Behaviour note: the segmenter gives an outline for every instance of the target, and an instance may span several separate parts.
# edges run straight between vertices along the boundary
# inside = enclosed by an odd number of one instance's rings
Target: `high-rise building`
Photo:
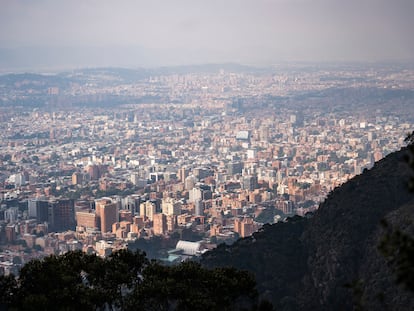
[[[167,216],[166,215],[167,225],[167,230],[170,232],[174,231],[175,227],[176,229],[177,220],[177,216],[171,215]]]
[[[144,227],[144,221],[143,217],[139,216],[134,216],[133,220],[133,224],[137,225],[140,228]]]
[[[153,220],[153,216],[156,212],[156,204],[148,200],[140,204],[140,216],[146,217],[147,218],[151,221]]]
[[[227,171],[228,175],[230,175],[241,174],[242,172],[243,167],[243,163],[238,161],[236,162],[234,161],[227,164]]]
[[[185,180],[189,175],[190,170],[188,168],[184,167],[182,167],[178,172],[178,177],[181,182],[184,182]]]
[[[5,227],[5,231],[6,237],[7,242],[14,242],[16,239],[16,232],[15,225],[8,225]]]
[[[98,166],[99,165],[92,164],[94,165],[90,165],[86,168],[91,180],[97,180],[101,177],[100,170]]]
[[[294,214],[294,205],[292,201],[289,200],[284,202],[284,206],[283,213],[287,215],[291,215]]]
[[[77,185],[81,184],[83,179],[83,175],[79,172],[74,172],[72,175],[72,185]]]
[[[163,235],[166,233],[167,229],[167,220],[166,215],[162,214],[163,213],[153,214],[153,226],[154,234],[157,235]]]
[[[234,218],[234,232],[238,233],[239,235],[241,231],[241,220],[238,218]]]
[[[196,177],[197,180],[200,180],[213,175],[213,171],[209,168],[203,167],[198,167],[193,169],[193,173],[194,177]]]
[[[131,211],[127,210],[122,210],[120,211],[119,212],[119,222],[124,221],[132,223],[133,221],[133,216]]]
[[[217,236],[221,233],[222,227],[222,226],[217,224],[213,224],[210,229],[210,237]],[[235,227],[234,231],[237,232]],[[236,223],[235,221],[235,225],[236,227]]]
[[[194,188],[197,181],[196,177],[195,177],[192,175],[188,176],[185,179],[184,185],[186,190],[190,190]]]
[[[18,217],[18,207],[16,206],[8,208],[4,212],[4,219],[6,223],[13,223],[17,221]]]
[[[161,203],[162,211],[163,214],[168,215],[177,215],[181,214],[181,203],[178,201],[172,198],[164,198]]]
[[[27,181],[26,178],[25,174],[21,173],[17,173],[19,174],[15,174],[15,185],[16,187],[20,187],[25,184],[26,184]]]
[[[203,216],[204,214],[204,212],[203,203],[201,199],[196,199],[194,203],[194,212],[195,216]]]
[[[75,230],[75,215],[74,200],[70,199],[58,199],[49,201],[48,212],[48,221],[50,226],[52,230],[56,231]]]
[[[101,207],[101,232],[104,232],[102,233],[108,232],[112,230],[112,224],[116,222],[117,222],[117,213],[116,204],[114,203],[109,203],[111,204],[106,204]]]
[[[269,139],[269,128],[266,126],[262,126],[259,131],[259,136],[261,141],[263,141],[267,142]]]
[[[234,221],[234,232],[238,233],[242,238],[252,235],[255,229],[254,223],[252,218],[245,217],[243,220],[236,218]]]
[[[77,227],[83,227],[87,229],[91,229],[98,228],[97,219],[96,214],[93,212],[76,212],[76,215]]]
[[[371,163],[373,166],[374,162],[380,161],[383,157],[383,154],[380,150],[376,150],[373,154],[373,163]]]
[[[196,188],[194,188],[189,191],[189,202],[193,203],[197,201],[195,200],[201,200],[202,198],[202,190],[198,187]]]
[[[258,180],[257,176],[244,176],[243,179],[243,189],[247,190],[252,191],[258,187]]]
[[[118,221],[118,216],[117,207],[116,203],[114,203],[108,198],[102,198],[95,201],[96,214],[98,219],[98,224],[100,224],[100,229],[103,234],[112,230],[112,224]]]

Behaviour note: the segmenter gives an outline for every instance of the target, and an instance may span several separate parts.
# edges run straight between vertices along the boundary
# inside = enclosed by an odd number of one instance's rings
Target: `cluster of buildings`
[[[412,129],[412,118],[404,112],[406,102],[396,100],[392,114],[385,113],[372,103],[348,112],[346,98],[328,108],[323,104],[305,104],[303,99],[279,100],[253,96],[246,99],[223,97],[203,87],[198,93],[194,88],[193,101],[187,103],[141,104],[107,108],[90,108],[68,109],[54,107],[3,113],[0,128],[0,248],[0,269],[5,273],[12,273],[30,259],[51,254],[59,254],[76,249],[105,256],[140,239],[150,241],[155,237],[161,238],[169,248],[160,258],[173,261],[196,255],[222,242],[230,243],[240,237],[249,237],[265,223],[274,223],[296,214],[302,215],[314,211],[330,191],[371,166],[387,154],[401,147],[406,133]],[[154,84],[172,82],[195,87],[197,80],[179,77],[152,77],[147,90],[155,91]],[[217,79],[228,79],[238,85],[242,84],[238,75],[227,77],[220,73]],[[201,79],[204,85],[215,89],[217,85],[207,79]],[[58,96],[59,90],[50,89],[49,96]],[[231,92],[229,88],[217,90],[221,95]],[[251,77],[250,83],[260,83]]]

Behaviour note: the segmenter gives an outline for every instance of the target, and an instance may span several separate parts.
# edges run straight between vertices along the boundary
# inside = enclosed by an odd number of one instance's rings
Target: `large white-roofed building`
[[[189,255],[193,256],[201,253],[202,249],[202,247],[201,242],[194,242],[179,240],[176,246],[176,250],[181,250],[184,255]]]

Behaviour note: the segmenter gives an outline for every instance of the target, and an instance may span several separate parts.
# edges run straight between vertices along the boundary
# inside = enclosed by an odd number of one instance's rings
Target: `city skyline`
[[[77,249],[106,256],[113,250],[123,248],[129,240],[156,241],[159,236],[168,241],[170,248],[180,249],[178,239],[204,241],[198,245],[190,244],[191,255],[200,251],[200,246],[213,247],[221,241],[233,242],[238,237],[248,237],[266,223],[275,223],[297,214],[302,216],[315,211],[331,191],[372,167],[385,156],[404,145],[404,137],[412,126],[414,114],[412,104],[414,70],[403,66],[334,66],[319,68],[280,68],[267,71],[255,71],[217,67],[212,71],[173,73],[169,70],[151,71],[116,69],[87,69],[53,75],[13,74],[2,76],[0,83],[1,112],[0,197],[0,244],[24,252],[20,241],[36,251],[29,256],[41,256]],[[16,267],[5,262],[5,269]],[[177,254],[169,259],[179,260]],[[41,231],[46,236],[35,236]],[[165,256],[161,250],[156,256]]]
[[[315,62],[343,62],[414,61],[414,40],[411,34],[414,24],[411,16],[414,11],[414,3],[406,0],[388,1],[374,1],[370,0],[341,2],[320,0],[314,1],[301,0],[219,1],[127,1],[122,2],[98,1],[6,1],[2,0],[0,16],[0,64],[3,70],[33,70],[47,68],[95,67],[103,66],[142,67],[234,62],[255,65],[268,65],[280,62],[300,61]]]

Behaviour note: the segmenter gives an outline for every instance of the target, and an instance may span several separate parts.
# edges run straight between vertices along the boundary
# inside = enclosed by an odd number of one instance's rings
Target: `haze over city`
[[[414,202],[409,183],[414,184],[414,0],[194,0],[114,1],[0,0],[0,310],[297,310],[414,310],[413,255]]]
[[[384,0],[333,1],[319,0],[265,0],[191,1],[187,0],[169,1],[54,1],[50,0],[30,1],[14,1],[0,0],[0,65],[2,70],[32,70],[75,67],[114,66],[142,67],[232,62],[256,65],[266,65],[289,61],[322,62],[410,61],[414,60],[414,39],[412,35],[414,2],[409,0],[388,1]]]

